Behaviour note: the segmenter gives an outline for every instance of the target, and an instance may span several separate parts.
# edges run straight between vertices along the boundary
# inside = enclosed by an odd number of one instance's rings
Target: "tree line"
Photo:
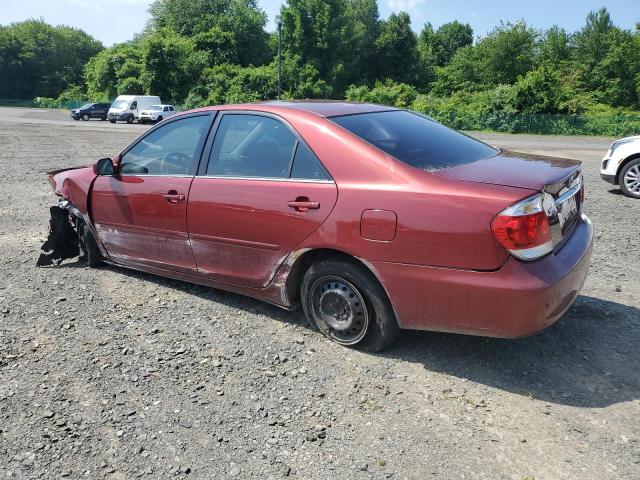
[[[633,31],[615,27],[605,7],[588,15],[581,30],[570,32],[556,26],[542,32],[523,22],[501,23],[483,37],[475,35],[470,25],[455,21],[436,28],[427,22],[419,33],[412,31],[410,15],[401,11],[381,20],[376,0],[286,0],[282,7],[283,98],[340,98],[391,104],[425,111],[589,113],[632,111],[640,109],[640,22]],[[82,31],[67,27],[53,27],[37,19],[0,27],[0,98],[31,98],[36,96],[109,100],[120,94],[152,94],[184,107],[274,99],[277,94],[277,33],[264,30],[268,19],[255,0],[157,0],[151,5],[149,23],[133,40],[106,48]]]

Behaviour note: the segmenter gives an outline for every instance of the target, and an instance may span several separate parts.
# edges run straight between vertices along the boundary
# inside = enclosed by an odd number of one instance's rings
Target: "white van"
[[[140,112],[153,105],[162,103],[159,96],[119,95],[112,104],[108,112],[108,118],[111,123],[116,123],[116,121],[125,121],[130,124],[135,120],[139,121],[140,116]]]

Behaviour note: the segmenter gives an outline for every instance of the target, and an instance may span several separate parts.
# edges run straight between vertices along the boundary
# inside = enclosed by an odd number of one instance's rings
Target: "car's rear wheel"
[[[109,119],[110,123],[115,124],[116,122],[116,120],[110,120]]]
[[[640,159],[635,159],[625,165],[620,174],[620,179],[619,184],[624,194],[633,198],[640,198]]]
[[[85,121],[89,121],[90,117],[88,113],[87,115],[86,113],[82,115],[82,120]]]
[[[126,121],[128,125],[129,124],[133,124],[134,119],[133,116],[129,116]]]
[[[324,260],[312,264],[306,272],[302,280],[301,293],[302,306],[306,316],[310,323],[330,339],[342,345],[355,347],[374,352],[382,350],[390,346],[400,333],[393,310],[382,287],[369,271],[353,262],[334,260]]]
[[[87,266],[92,268],[100,266],[102,264],[103,258],[102,254],[101,254],[96,241],[89,228],[84,223],[80,222],[78,229],[79,231],[80,245],[83,255],[81,258],[85,262]]]

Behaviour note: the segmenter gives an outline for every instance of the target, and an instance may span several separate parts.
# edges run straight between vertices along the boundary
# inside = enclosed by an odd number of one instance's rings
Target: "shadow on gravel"
[[[399,359],[422,364],[427,371],[435,371],[551,403],[585,407],[603,407],[622,402],[640,399],[640,309],[588,296],[580,296],[560,321],[544,332],[524,339],[510,340],[431,332],[404,331],[392,349],[375,355],[381,358]],[[120,274],[145,280],[214,302],[281,321],[308,327],[301,312],[289,312],[269,304],[245,296],[126,269],[107,266]],[[64,269],[76,267],[76,262],[61,265]]]
[[[605,407],[612,404],[640,399],[640,309],[592,297],[579,296],[576,302],[559,322],[546,331],[534,336],[517,340],[494,339],[460,335],[423,332],[404,332],[393,350],[382,355],[422,364],[427,371],[436,371],[526,396],[553,403],[584,407]]]

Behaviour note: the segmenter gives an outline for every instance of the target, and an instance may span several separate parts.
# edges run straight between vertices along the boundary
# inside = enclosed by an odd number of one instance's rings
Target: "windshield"
[[[429,171],[452,167],[469,163],[495,155],[498,151],[486,144],[449,128],[423,115],[401,110],[330,117],[329,119],[369,143],[406,164]]]
[[[162,111],[162,109],[163,107],[159,105],[152,105],[146,110],[153,111]]]
[[[127,100],[122,99],[120,100],[116,100],[111,106],[111,108],[122,109],[127,108],[129,103]]]
[[[93,103],[88,103],[79,108],[81,109],[79,110],[82,110],[87,109],[94,105]]]

